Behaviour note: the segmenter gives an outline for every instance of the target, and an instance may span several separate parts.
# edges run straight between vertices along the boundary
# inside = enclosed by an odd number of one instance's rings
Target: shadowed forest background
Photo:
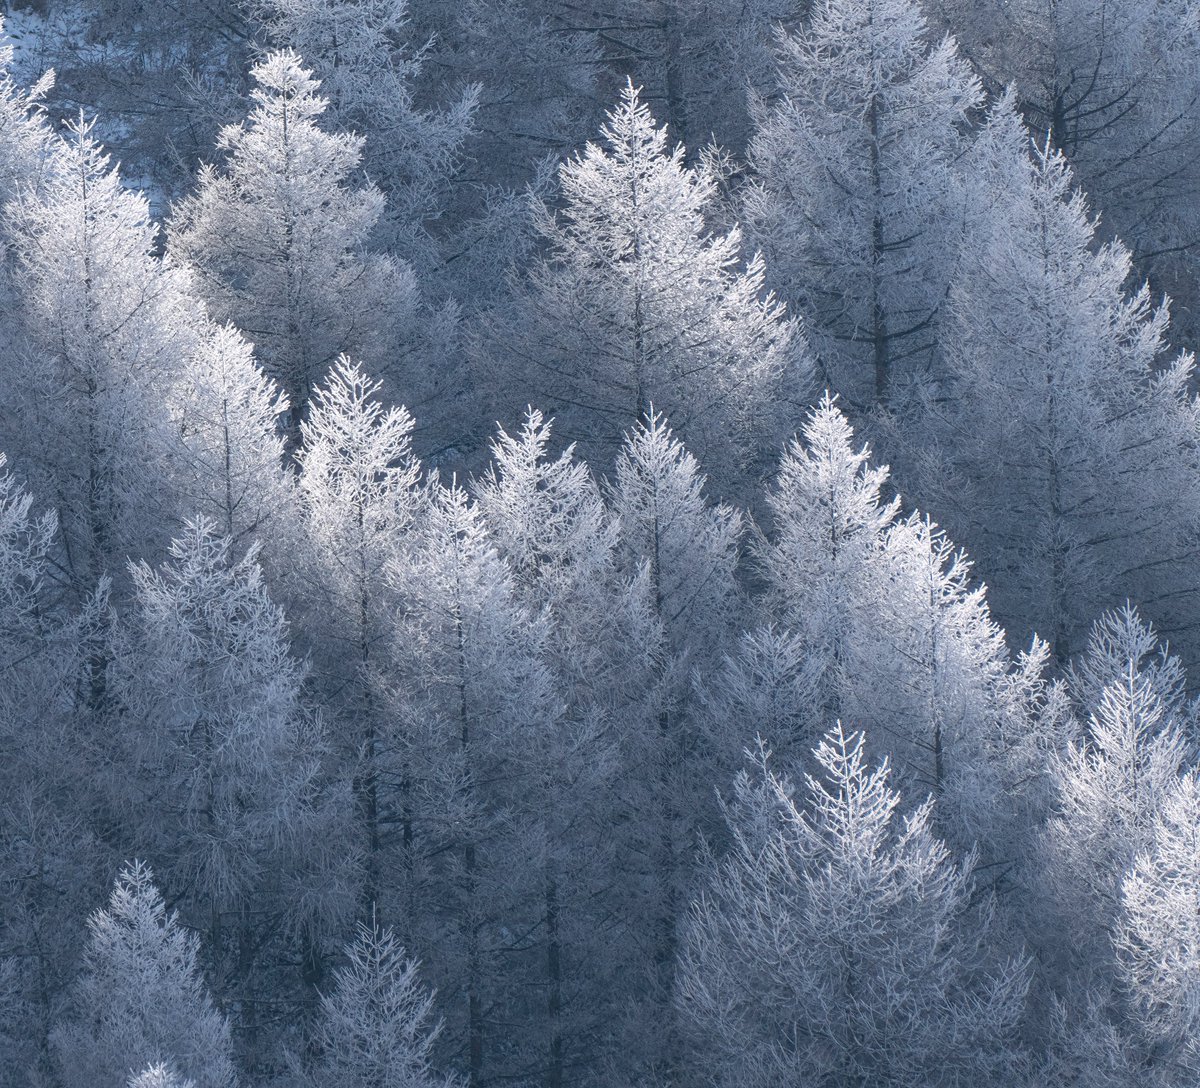
[[[1191,0],[374,0],[43,0],[6,4],[0,64],[0,1088],[1192,1088],[1200,1071],[1200,400],[1191,347],[1200,335],[1200,6]]]

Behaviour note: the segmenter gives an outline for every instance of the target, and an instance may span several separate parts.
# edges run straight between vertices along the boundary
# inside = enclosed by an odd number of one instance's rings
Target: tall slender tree
[[[3,422],[13,463],[57,509],[61,528],[60,576],[79,601],[92,592],[103,574],[120,575],[126,556],[154,549],[175,514],[166,480],[171,431],[166,399],[172,369],[194,349],[201,315],[180,274],[153,255],[156,232],[145,197],[124,188],[117,171],[92,136],[92,125],[73,122],[58,146],[50,175],[40,190],[24,190],[8,206],[21,326],[9,346]]]
[[[759,123],[749,151],[755,177],[743,203],[751,237],[765,252],[773,282],[806,319],[828,383],[855,408],[889,403],[897,390],[926,375],[962,213],[955,171],[970,113],[981,104],[982,90],[952,38],[934,39],[918,0],[816,0],[802,29],[778,35],[778,92],[758,105]]]
[[[367,134],[362,151],[362,167],[388,200],[384,215],[390,248],[429,274],[437,264],[437,245],[433,235],[447,199],[449,186],[461,163],[479,93],[478,85],[469,85],[445,108],[423,109],[416,106],[416,94],[428,80],[424,73],[429,45],[409,44],[411,31],[407,0],[255,0],[253,7],[277,47],[290,49],[307,59],[329,102],[329,120],[337,129]]]
[[[1148,615],[1190,656],[1196,589],[1192,561],[1200,501],[1194,437],[1200,416],[1200,402],[1190,391],[1193,357],[1167,353],[1167,306],[1153,307],[1148,286],[1127,294],[1131,255],[1117,240],[1096,249],[1096,225],[1062,155],[1047,146],[1033,148],[1009,98],[995,106],[987,131],[974,151],[973,205],[948,302],[941,344],[948,381],[918,426],[942,452],[933,487],[921,497],[971,551],[990,586],[997,614],[1018,638],[1035,629],[1050,640],[1061,663],[1078,649],[1093,615],[1129,596],[1143,603]]]
[[[222,167],[204,166],[196,193],[177,204],[172,221],[171,252],[195,271],[197,287],[219,321],[232,321],[252,340],[266,372],[284,388],[290,407],[289,436],[295,447],[314,387],[340,353],[350,353],[377,367],[393,366],[418,294],[408,266],[370,250],[369,240],[383,209],[383,197],[375,187],[352,180],[362,156],[363,137],[324,132],[317,122],[328,106],[317,81],[294,52],[273,52],[254,68],[253,106],[246,122],[223,128],[218,146],[228,155]]]

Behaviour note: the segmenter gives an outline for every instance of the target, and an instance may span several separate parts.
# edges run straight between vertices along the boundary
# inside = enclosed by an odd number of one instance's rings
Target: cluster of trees
[[[818,0],[790,8],[669,0],[595,8],[542,0],[413,5],[400,0],[221,0],[195,5],[50,0],[12,13],[0,61],[0,1009],[0,1086],[422,1088],[438,1085],[961,1085],[1185,1088],[1200,1076],[1200,711],[1187,682],[1200,647],[1200,413],[1189,336],[1200,114],[1200,7],[1155,2],[920,6],[917,0]],[[1173,326],[1160,284],[1180,289],[1184,321]]]

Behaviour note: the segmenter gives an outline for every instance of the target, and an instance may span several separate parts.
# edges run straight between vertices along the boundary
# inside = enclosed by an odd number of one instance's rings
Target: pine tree
[[[824,378],[854,407],[888,403],[908,382],[924,377],[961,217],[955,170],[969,114],[981,104],[982,89],[950,37],[934,42],[918,0],[816,0],[803,30],[778,36],[778,88],[775,104],[759,103],[759,124],[749,150],[756,178],[744,201],[753,240],[763,248],[780,293],[805,316],[824,366]]]
[[[609,487],[610,502],[619,525],[618,555],[636,591],[644,595],[643,609],[657,639],[648,666],[641,726],[629,730],[624,746],[623,792],[631,812],[628,868],[645,867],[645,875],[635,883],[646,888],[645,903],[634,905],[634,927],[649,934],[653,974],[649,980],[650,1008],[638,1016],[653,1019],[658,1035],[648,1056],[670,1076],[680,1060],[673,999],[679,928],[685,911],[685,890],[690,878],[690,860],[709,814],[713,769],[700,742],[692,678],[713,668],[733,635],[741,607],[735,576],[744,524],[743,516],[731,507],[711,502],[706,494],[707,481],[695,457],[678,440],[662,415],[651,408],[646,418],[626,434]]]
[[[708,232],[704,216],[717,186],[707,169],[685,167],[682,147],[672,148],[631,83],[601,130],[603,144],[592,144],[558,170],[565,208],[558,216],[539,209],[537,229],[548,250],[519,285],[512,314],[491,327],[498,367],[512,372],[522,392],[555,409],[561,433],[581,441],[584,454],[598,466],[608,463],[623,428],[648,415],[652,404],[667,416],[690,447],[726,482],[746,471],[763,444],[771,445],[782,431],[780,399],[803,398],[811,373],[800,332],[763,287],[764,269],[757,257],[741,265],[739,231],[716,236]]]
[[[918,425],[943,455],[927,500],[971,551],[990,585],[997,613],[1016,637],[1035,629],[1050,639],[1061,664],[1065,663],[1094,614],[1128,596],[1140,601],[1177,642],[1191,624],[1188,613],[1195,596],[1191,538],[1200,513],[1194,446],[1200,403],[1188,390],[1194,363],[1189,355],[1167,358],[1167,307],[1152,308],[1148,286],[1127,295],[1130,253],[1117,241],[1095,249],[1096,225],[1062,155],[1048,148],[1028,150],[1028,138],[1009,98],[998,103],[975,154],[973,206],[949,299],[941,346],[950,381]]]
[[[117,878],[107,909],[98,909],[89,920],[90,940],[84,955],[84,970],[75,988],[71,1015],[55,1030],[54,1043],[59,1072],[68,1088],[123,1088],[150,1065],[167,1063],[199,1088],[234,1088],[237,1080],[230,1056],[230,1030],[225,1018],[215,1009],[197,965],[198,941],[165,907],[148,868],[138,861],[126,867]]]
[[[218,321],[232,321],[253,343],[266,372],[282,386],[290,405],[289,436],[295,446],[314,386],[340,353],[349,353],[378,367],[393,364],[415,305],[417,289],[410,268],[369,250],[368,241],[383,209],[383,196],[372,186],[357,186],[349,180],[361,161],[363,137],[326,133],[316,123],[328,106],[315,80],[294,52],[271,53],[251,72],[258,86],[252,91],[253,107],[246,122],[223,128],[218,146],[229,156],[223,167],[203,167],[195,194],[178,204],[172,223],[171,253],[195,270],[197,286]]]
[[[754,754],[754,777],[743,770],[726,811],[734,846],[727,858],[712,862],[706,887],[694,904],[682,965],[681,1011],[692,1022],[696,1076],[713,1084],[749,1085],[816,1082],[922,1086],[1012,1075],[1021,1061],[1015,1038],[1028,979],[1022,962],[988,962],[989,914],[972,906],[971,860],[958,865],[930,829],[931,802],[920,806],[902,822],[897,816],[900,798],[889,786],[887,763],[873,769],[867,764],[861,735],[844,735],[839,725],[814,752],[821,777],[807,776],[806,805],[793,800],[790,783],[771,772],[765,748]]]

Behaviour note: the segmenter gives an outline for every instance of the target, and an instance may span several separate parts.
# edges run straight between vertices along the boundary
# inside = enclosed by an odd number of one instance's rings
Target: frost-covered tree
[[[91,135],[90,123],[73,123],[57,147],[51,171],[39,191],[25,190],[6,205],[14,257],[14,300],[21,315],[4,360],[7,393],[1,411],[13,463],[58,511],[61,529],[60,576],[80,599],[93,591],[103,573],[119,573],[127,554],[139,554],[159,542],[173,511],[167,483],[166,460],[170,439],[166,398],[172,369],[195,345],[199,308],[186,294],[183,278],[153,255],[156,231],[144,196],[125,189],[115,168]]]
[[[52,576],[56,526],[53,513],[39,511],[33,498],[7,470],[0,453],[0,796],[0,842],[0,957],[0,1053],[5,1054],[0,1084],[14,1088],[45,1063],[48,1032],[61,1004],[61,994],[76,969],[84,918],[97,886],[107,880],[111,859],[94,820],[97,798],[95,767],[87,732],[92,723],[80,707],[89,690],[84,665],[94,648],[100,600],[76,615],[64,607]]]
[[[234,1088],[238,1080],[231,1060],[230,1028],[223,1015],[215,1009],[198,966],[198,940],[166,908],[148,867],[138,861],[126,867],[116,880],[107,909],[98,909],[89,920],[90,939],[84,954],[83,972],[74,989],[71,1011],[55,1031],[53,1039],[58,1070],[68,1088],[123,1088],[151,1065],[166,1064],[199,1088]]]
[[[431,1051],[442,1026],[432,1018],[433,994],[422,985],[418,976],[419,964],[408,957],[390,929],[360,924],[353,944],[347,947],[347,963],[334,971],[334,988],[323,996],[313,1049],[321,1056],[305,1080],[316,1088],[427,1088],[454,1083],[435,1076],[431,1068]]]
[[[283,419],[288,405],[277,384],[260,371],[247,341],[231,326],[208,328],[202,341],[174,377],[171,399],[180,442],[173,460],[173,484],[180,506],[208,519],[238,550],[259,539],[273,555],[276,541],[294,506],[293,478],[284,463]]]
[[[169,561],[155,570],[142,561],[131,568],[136,607],[113,647],[112,688],[121,710],[118,724],[122,769],[112,768],[110,790],[132,840],[153,851],[171,887],[178,887],[191,923],[205,926],[218,958],[224,925],[244,926],[250,905],[277,918],[304,919],[308,899],[288,895],[289,877],[317,856],[314,778],[323,743],[318,729],[307,719],[299,700],[302,667],[290,657],[285,620],[264,589],[254,545],[241,558],[230,557],[231,545],[210,522],[197,517],[172,544]],[[312,859],[296,860],[308,848]]]
[[[587,466],[575,459],[573,445],[556,456],[551,453],[551,424],[531,408],[521,429],[513,435],[501,430],[493,445],[493,463],[476,488],[478,506],[497,548],[511,568],[515,590],[526,607],[545,614],[550,626],[544,656],[564,704],[562,719],[524,757],[538,793],[527,796],[523,814],[543,841],[544,939],[544,1007],[533,1013],[546,1027],[537,1032],[548,1083],[561,1084],[574,1064],[598,1062],[609,1045],[596,1046],[604,1024],[625,1010],[618,978],[634,973],[632,910],[616,876],[629,859],[621,848],[628,836],[612,834],[611,813],[623,809],[632,766],[642,767],[629,742],[637,743],[652,682],[640,580],[634,589],[618,555],[620,527]],[[589,978],[590,999],[577,982]]]
[[[1058,718],[1057,704],[1041,726],[1040,675],[1045,662],[1039,648],[1013,665],[1000,628],[992,619],[983,587],[973,581],[970,562],[932,522],[918,514],[899,520],[900,499],[885,503],[880,492],[888,481],[888,467],[872,465],[867,447],[855,451],[853,431],[828,396],[813,410],[803,431],[786,449],[775,487],[766,500],[774,523],[755,551],[767,582],[766,611],[803,646],[803,670],[791,670],[789,701],[808,691],[811,707],[789,703],[790,732],[810,720],[809,746],[819,737],[823,719],[839,718],[867,731],[872,743],[888,754],[905,792],[916,795],[931,791],[939,800],[940,833],[965,848],[978,840],[990,866],[1002,840],[1018,833],[1010,818],[1033,778],[1040,778],[1031,734]],[[737,665],[720,680],[735,699],[729,710],[751,698],[744,685],[751,679]],[[779,741],[789,751],[801,739],[792,734]],[[770,672],[760,674],[764,682],[777,683]]]
[[[692,675],[712,669],[733,634],[741,608],[735,576],[744,524],[741,513],[708,499],[706,479],[698,462],[673,433],[664,416],[651,408],[646,417],[625,435],[608,488],[611,506],[619,524],[618,555],[639,595],[654,638],[641,714],[646,724],[630,732],[625,746],[628,765],[621,775],[627,803],[633,811],[630,866],[645,865],[646,902],[638,906],[637,927],[651,933],[653,1013],[648,1013],[661,1031],[654,1060],[669,1068],[678,1062],[678,1036],[674,1024],[673,990],[679,926],[683,918],[691,857],[698,843],[698,829],[709,815],[713,769],[698,738]]]
[[[266,372],[284,388],[290,407],[289,434],[295,445],[315,385],[341,352],[349,353],[378,368],[393,367],[418,295],[410,268],[369,248],[370,237],[383,210],[383,197],[375,187],[352,179],[362,157],[363,136],[327,133],[317,125],[328,104],[317,92],[320,85],[293,51],[274,52],[253,69],[252,110],[245,122],[223,128],[218,147],[228,155],[223,165],[202,167],[196,193],[178,204],[172,222],[171,253],[194,270],[198,288],[218,321],[232,321],[253,343]]]
[[[828,393],[807,418],[802,433],[787,445],[768,501],[773,532],[757,549],[757,558],[767,579],[769,607],[801,632],[820,677],[816,700],[823,714],[837,718],[843,711],[841,694],[860,663],[854,652],[862,643],[862,623],[874,624],[871,578],[884,534],[899,514],[899,498],[883,501],[880,491],[888,478],[888,467],[872,465],[869,446],[855,451],[853,429]]]
[[[1050,953],[1069,968],[1073,986],[1094,982],[1105,993],[1111,984],[1114,968],[1110,941],[1118,921],[1122,879],[1138,855],[1150,847],[1161,807],[1174,789],[1194,743],[1188,738],[1177,695],[1169,685],[1170,661],[1163,670],[1154,659],[1154,635],[1127,612],[1124,622],[1113,616],[1099,623],[1081,673],[1112,674],[1101,691],[1091,695],[1086,727],[1051,763],[1056,805],[1044,835],[1044,877],[1055,924],[1045,930]],[[1112,654],[1114,632],[1121,634],[1122,660]]]
[[[901,820],[899,795],[888,785],[888,768],[868,766],[861,735],[846,735],[838,726],[814,752],[821,776],[806,776],[806,799],[796,800],[789,782],[771,772],[765,748],[754,754],[753,774],[741,772],[726,813],[733,842],[728,856],[711,862],[707,882],[694,904],[683,957],[680,1006],[694,1033],[693,1075],[704,1083],[755,1086],[805,1082],[910,1086],[993,1081],[1020,1068],[1016,1035],[1028,980],[1023,962],[995,960],[988,949],[990,913],[972,903],[972,860],[957,864],[931,829],[931,801]]]
[[[930,2],[929,9],[940,9],[991,87],[1013,86],[1019,107],[1035,133],[1048,135],[1053,146],[1065,154],[1083,185],[1104,212],[1106,233],[1117,233],[1131,249],[1140,273],[1186,300],[1195,296],[1196,284],[1190,258],[1200,236],[1192,198],[1199,178],[1194,150],[1200,137],[1200,75],[1193,60],[1200,36],[1200,6],[1189,0],[1142,0],[1136,3],[1117,3],[1112,0],[1019,0],[1003,5]]]
[[[428,60],[422,78],[438,81],[443,101],[458,94],[464,77],[479,84],[478,106],[473,115],[473,131],[464,148],[472,161],[467,178],[477,178],[487,186],[518,192],[539,169],[539,161],[548,155],[563,157],[583,143],[602,116],[600,83],[604,75],[600,30],[578,9],[573,10],[555,0],[469,0],[465,3],[424,3],[411,5],[408,13],[418,40],[427,39]]]
[[[715,195],[716,182],[706,167],[687,167],[630,83],[601,130],[602,144],[592,144],[558,170],[564,206],[559,214],[538,208],[537,229],[547,248],[518,285],[512,312],[492,324],[489,366],[509,375],[501,383],[554,408],[559,427],[598,466],[609,464],[623,429],[658,408],[723,484],[754,466],[754,455],[779,439],[787,403],[805,398],[811,371],[800,330],[763,286],[764,268],[757,256],[742,264],[740,233],[710,234],[704,216]]]
[[[1121,885],[1121,916],[1114,937],[1122,976],[1138,1028],[1156,1066],[1165,1070],[1166,1083],[1185,1083],[1200,1071],[1200,1056],[1195,1039],[1200,1010],[1200,783],[1194,771],[1184,775],[1164,797],[1154,821],[1145,851],[1139,854]]]
[[[756,177],[743,202],[753,241],[765,251],[772,281],[806,319],[824,368],[823,378],[855,407],[888,402],[897,388],[924,376],[962,218],[955,172],[969,115],[982,101],[981,87],[951,38],[935,39],[917,0],[816,0],[802,29],[778,35],[778,91],[758,105],[759,123],[749,152]]]
[[[474,1083],[520,1058],[520,1049],[508,1046],[508,1017],[529,1002],[526,968],[544,946],[530,936],[543,933],[546,864],[558,848],[529,816],[541,811],[558,767],[545,757],[554,751],[561,710],[545,649],[551,631],[544,614],[530,610],[519,600],[511,571],[490,540],[483,517],[460,487],[442,485],[434,494],[418,554],[395,570],[407,594],[392,650],[400,681],[394,693],[395,725],[387,740],[392,767],[385,798],[388,822],[399,839],[402,878],[393,894],[404,921],[406,944],[427,950],[426,965],[440,992],[454,997],[443,1006],[447,1040]]]
[[[0,18],[0,190],[11,197],[23,189],[40,186],[52,157],[54,144],[52,132],[42,113],[42,101],[54,84],[54,71],[47,72],[29,89],[20,86],[13,76],[13,47],[4,30],[4,23]]]
[[[998,103],[974,153],[971,211],[941,331],[947,386],[930,403],[919,427],[940,450],[926,500],[973,555],[990,586],[997,614],[1018,638],[1035,629],[1051,641],[1061,663],[1077,648],[1086,625],[1099,610],[1129,596],[1138,601],[1178,643],[1186,633],[1196,598],[1193,542],[1200,506],[1195,437],[1200,419],[1200,403],[1190,391],[1193,358],[1167,355],[1167,307],[1152,307],[1148,286],[1127,294],[1130,254],[1117,240],[1096,249],[1096,225],[1062,155],[1048,148],[1033,148],[1009,98]]]
[[[428,82],[423,73],[429,45],[409,45],[408,0],[255,0],[254,7],[276,46],[291,49],[309,62],[329,104],[329,122],[339,130],[366,134],[361,157],[365,172],[386,196],[390,247],[425,269],[437,254],[429,230],[442,213],[448,186],[460,164],[480,88],[471,85],[445,109],[419,109],[413,98],[418,85]]]
[[[412,416],[403,408],[386,409],[379,401],[380,384],[343,355],[314,394],[308,419],[303,423],[298,486],[303,511],[301,576],[294,590],[305,627],[300,637],[312,656],[313,680],[329,711],[341,771],[353,789],[361,849],[366,866],[363,900],[369,904],[378,896],[383,865],[379,792],[381,733],[388,731],[391,714],[384,690],[390,674],[389,650],[406,590],[393,575],[394,568],[404,566],[415,529],[425,510],[428,498],[419,485],[421,468],[411,449]]]
[[[177,1074],[170,1065],[160,1062],[151,1065],[128,1081],[128,1088],[194,1088],[194,1082]]]

